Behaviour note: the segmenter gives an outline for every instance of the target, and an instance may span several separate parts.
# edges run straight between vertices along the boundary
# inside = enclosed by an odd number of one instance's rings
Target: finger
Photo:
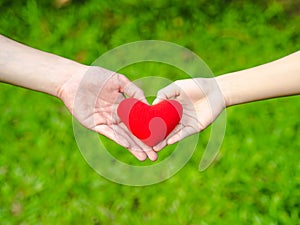
[[[153,100],[152,105],[155,105],[161,102],[162,101],[164,100],[161,98],[156,97],[154,101]]]
[[[119,126],[124,132],[128,135],[135,145],[136,146],[138,146],[147,156],[151,161],[156,161],[158,157],[157,153],[150,147],[148,146],[139,139],[132,134],[131,133],[128,129],[124,123],[120,123]]]
[[[146,151],[146,153],[148,157],[151,161],[156,161],[158,157],[158,155],[155,151],[151,150],[153,151]]]
[[[149,104],[148,103],[145,96],[144,97],[144,92],[132,82],[129,79],[122,75],[119,75],[119,78],[121,87],[120,91],[126,95],[130,97],[135,98],[145,103],[145,104]]]
[[[153,101],[153,105],[157,104],[165,99],[174,99],[180,95],[180,90],[176,84],[174,83],[173,83],[158,91],[156,99]]]
[[[94,130],[99,133],[114,141],[118,144],[124,147],[130,151],[138,160],[143,161],[147,158],[147,155],[142,151],[138,148],[131,147],[131,144],[126,137],[124,137],[120,134],[119,133],[116,137],[115,130],[110,127],[106,125],[97,125]]]
[[[142,156],[142,161],[144,161],[147,157],[148,156],[146,152],[149,148],[148,149],[144,147],[137,143],[134,136],[130,134],[127,128],[124,123],[120,123],[116,125],[113,125],[113,129],[115,132],[115,136],[119,136],[124,138],[129,142],[129,146],[127,149],[131,152],[135,154],[140,154],[138,155]]]
[[[124,146],[122,147],[128,148],[130,146],[129,142],[125,139],[120,138],[116,138],[116,136],[114,130],[110,127],[106,125],[97,125],[94,129],[96,132],[107,137],[108,138],[114,141],[118,144]]]
[[[132,147],[127,149],[140,161],[145,161],[147,158],[147,156],[144,152],[139,149],[134,149],[136,148]]]
[[[180,130],[176,133],[167,138],[167,141],[166,141],[168,145],[174,144],[175,143],[185,138],[186,137],[191,135],[195,133],[195,129],[192,127],[189,126],[185,127]]]
[[[154,151],[158,152],[159,151],[164,148],[167,144],[166,140],[164,140],[158,144],[157,145],[153,147]]]
[[[157,153],[155,152],[157,151],[152,150],[154,149],[150,147],[144,143],[139,139],[134,136],[133,136],[135,141],[142,149],[146,154],[151,161],[156,161],[158,157]]]
[[[168,145],[167,140],[170,136],[171,137],[177,133],[181,130],[182,130],[183,126],[182,124],[178,124],[170,134],[161,142],[152,148],[157,152],[159,151],[163,148],[167,145]]]

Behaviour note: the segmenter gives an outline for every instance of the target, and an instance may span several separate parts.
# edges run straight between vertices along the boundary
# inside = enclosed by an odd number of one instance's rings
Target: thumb
[[[152,103],[152,105],[155,105],[161,102],[162,101],[164,100],[158,97],[156,97]]]
[[[180,95],[180,90],[177,85],[174,84],[176,83],[173,83],[169,85],[158,91],[156,99],[154,100],[152,104],[154,105],[157,104],[162,101],[166,99],[174,99]]]
[[[129,97],[138,99],[146,104],[148,104],[148,103],[144,94],[143,90],[141,89],[132,82],[126,77],[122,75],[119,75],[120,78],[119,79],[121,82],[121,90],[119,90]]]

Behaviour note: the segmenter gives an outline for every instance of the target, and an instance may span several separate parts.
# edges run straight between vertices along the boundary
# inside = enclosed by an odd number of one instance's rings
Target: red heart
[[[180,103],[174,100],[165,100],[155,105],[151,106],[144,103],[134,98],[129,98],[124,100],[120,103],[118,107],[117,112],[120,118],[132,133],[146,144],[149,146],[155,146],[167,137],[180,121],[182,115],[183,109]]]

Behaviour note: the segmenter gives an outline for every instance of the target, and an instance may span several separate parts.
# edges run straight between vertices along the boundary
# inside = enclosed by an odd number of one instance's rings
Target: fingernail
[[[158,104],[160,101],[160,99],[156,98],[152,103],[152,105]]]
[[[158,155],[156,154],[154,155],[152,155],[150,159],[150,160],[154,162],[155,161],[158,159]]]
[[[171,138],[167,140],[167,144],[169,145],[174,144],[177,140],[175,138]]]
[[[160,150],[159,146],[155,146],[154,145],[153,150],[157,152],[158,151]]]
[[[138,159],[141,161],[145,161],[147,159],[147,155],[145,153],[141,152],[140,152],[136,155],[138,155]]]

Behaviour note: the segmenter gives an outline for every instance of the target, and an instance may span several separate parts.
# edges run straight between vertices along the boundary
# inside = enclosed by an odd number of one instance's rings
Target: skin
[[[116,112],[118,104],[127,96],[136,98],[147,103],[142,91],[123,75],[102,68],[83,65],[68,59],[34,49],[18,43],[0,35],[0,81],[49,94],[61,99],[75,118],[87,128],[106,136],[126,148],[138,159],[142,161],[148,158],[154,162],[157,158],[157,152],[167,145],[175,143],[190,135],[201,131],[211,124],[226,107],[265,99],[300,94],[300,51],[273,62],[245,70],[219,76],[215,78],[201,78],[181,80],[176,81],[158,92],[155,104],[165,99],[175,99],[183,105],[183,116],[180,123],[166,139],[152,149],[133,136],[119,119]]]
[[[212,123],[225,108],[235,105],[266,99],[300,94],[300,51],[299,51],[280,59],[263,65],[248,69],[219,76],[214,78],[202,78],[179,80],[160,90],[154,103],[155,104],[165,99],[174,99],[180,102],[183,106],[183,116],[181,122],[168,137],[154,148],[157,151],[161,150],[164,146],[175,143],[190,135],[200,132]]]
[[[59,56],[34,49],[9,39],[0,35],[0,81],[14,85],[49,94],[62,100],[67,108],[78,121],[87,128],[107,137],[126,148],[139,160],[142,161],[148,158],[154,162],[157,158],[157,153],[151,148],[147,146],[129,132],[125,126],[119,119],[116,113],[116,109],[119,102],[125,99],[125,95],[136,98],[142,101],[146,102],[143,91],[136,86],[123,75],[105,69],[100,67],[87,66]]]

